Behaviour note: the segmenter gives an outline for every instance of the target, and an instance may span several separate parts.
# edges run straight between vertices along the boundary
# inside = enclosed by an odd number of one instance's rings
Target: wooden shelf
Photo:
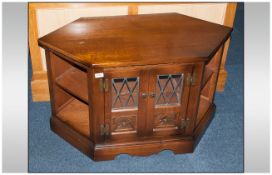
[[[72,67],[59,76],[56,80],[56,84],[62,89],[76,98],[82,101],[87,104],[88,104],[88,94],[87,77],[86,73],[77,69],[73,67]]]
[[[89,109],[87,105],[83,103],[76,99],[72,99],[65,104],[63,106],[59,112],[57,113],[57,117],[68,125],[76,131],[81,134],[88,137],[90,136],[89,119]]]
[[[211,78],[214,72],[213,71],[213,70],[207,67],[205,69],[204,76],[203,74],[204,78],[203,76],[202,88],[204,88],[207,83]]]

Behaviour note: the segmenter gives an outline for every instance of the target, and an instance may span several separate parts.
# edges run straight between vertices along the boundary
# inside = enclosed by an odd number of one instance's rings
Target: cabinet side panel
[[[201,90],[201,86],[203,75],[204,67],[204,63],[197,63],[199,64],[195,64],[192,75],[194,79],[190,89],[189,101],[187,109],[187,117],[190,120],[186,129],[186,134],[188,135],[192,135],[195,126],[195,122],[197,115],[197,111],[199,103],[200,92]]]
[[[99,78],[95,78],[95,74],[103,72],[101,69],[96,69],[90,68],[88,71],[88,91],[89,107],[89,111],[90,133],[90,137],[94,142],[95,143],[100,143],[104,141],[104,137],[102,135],[101,137],[100,128],[102,124],[103,126],[105,122],[104,115],[104,91],[101,90],[99,86],[100,84],[101,79]]]
[[[47,49],[45,50],[46,56],[46,62],[48,69],[47,73],[49,88],[50,99],[52,111],[52,115],[54,116],[56,114],[55,101],[54,93],[55,89],[53,82],[54,82],[55,75],[52,68],[51,55],[53,54]]]
[[[206,65],[214,72],[212,76],[210,88],[209,92],[209,96],[208,97],[211,102],[214,100],[214,96],[215,92],[218,79],[219,72],[222,58],[223,51],[224,45],[222,45],[217,52],[213,59],[213,63],[210,65]]]
[[[198,112],[196,120],[196,126],[198,125],[205,115],[205,114],[213,103],[218,79],[220,66],[222,58],[223,51],[224,45],[222,45],[215,55],[205,67],[205,69],[212,71],[212,73],[211,77],[205,85],[201,90],[200,102],[198,110]]]

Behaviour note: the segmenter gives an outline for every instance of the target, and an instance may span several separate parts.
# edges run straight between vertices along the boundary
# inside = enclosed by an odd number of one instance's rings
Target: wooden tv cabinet
[[[213,102],[224,44],[231,34],[231,28],[212,23],[175,13],[167,13],[165,14],[155,14],[126,16],[81,18],[39,39],[38,43],[46,50],[50,95],[52,108],[51,129],[61,137],[94,160],[109,160],[122,153],[133,155],[149,155],[167,149],[171,150],[175,153],[192,153],[197,142],[215,113],[215,106]]]

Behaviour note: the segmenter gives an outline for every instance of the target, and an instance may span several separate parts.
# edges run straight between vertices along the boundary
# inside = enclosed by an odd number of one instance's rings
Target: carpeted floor
[[[243,172],[243,130],[243,120],[244,112],[243,108],[244,96],[243,89],[244,79],[243,81],[244,68],[243,64],[244,60],[243,50],[244,42],[244,12],[243,4],[238,5],[232,40],[229,51],[226,68],[229,74],[224,93],[217,93],[215,99],[215,103],[217,107],[216,115],[200,141],[194,153],[175,155],[170,151],[163,151],[157,154],[146,157],[141,157],[125,155],[119,155],[113,161],[95,162],[91,160],[51,131],[49,125],[49,118],[51,114],[49,102],[32,103],[31,86],[29,86],[29,157],[29,172]],[[29,82],[31,79],[31,66],[29,66]]]

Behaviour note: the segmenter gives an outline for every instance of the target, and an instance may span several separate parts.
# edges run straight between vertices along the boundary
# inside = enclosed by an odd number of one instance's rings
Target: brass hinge
[[[187,81],[187,85],[195,85],[196,81],[196,74],[194,71],[193,74],[189,76],[188,75]]]
[[[105,125],[100,125],[100,132],[101,136],[105,136],[109,135],[109,125],[107,124]]]
[[[103,91],[108,92],[109,87],[108,83],[108,79],[107,78],[103,79],[102,78],[99,80],[99,84],[100,90],[102,93]]]
[[[181,121],[180,128],[181,130],[186,128],[188,126],[189,122],[189,118],[185,119],[182,119]]]

